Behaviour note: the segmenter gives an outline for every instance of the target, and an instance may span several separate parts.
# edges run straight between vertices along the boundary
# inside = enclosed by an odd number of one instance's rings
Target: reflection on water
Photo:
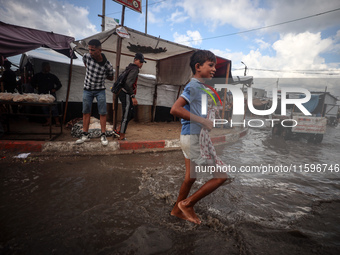
[[[176,199],[184,174],[184,159],[180,151],[168,153],[110,156],[82,158],[42,158],[26,164],[19,160],[12,162],[3,162],[0,173],[3,184],[0,188],[0,223],[1,229],[0,254],[262,254],[340,254],[340,173],[327,171],[323,173],[314,172],[232,173],[233,182],[223,186],[197,204],[196,210],[203,223],[197,226],[170,216],[171,209]],[[219,148],[223,160],[239,169],[243,166],[276,165],[326,164],[331,165],[339,164],[340,138],[340,129],[330,128],[322,143],[317,145],[309,144],[305,141],[285,141],[279,137],[273,137],[269,129],[249,129],[248,135],[235,143]],[[206,180],[200,180],[192,187],[194,191]]]

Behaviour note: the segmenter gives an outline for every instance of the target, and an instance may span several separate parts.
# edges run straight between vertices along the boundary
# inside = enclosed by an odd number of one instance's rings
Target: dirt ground
[[[179,121],[175,122],[159,122],[139,123],[132,120],[129,124],[127,131],[126,136],[128,140],[157,140],[178,139],[180,135],[181,125]],[[11,133],[5,133],[1,139],[26,140],[50,140],[49,133],[49,126],[44,126],[40,123],[35,122],[31,122],[26,119],[22,118],[15,119],[11,119],[9,127]],[[71,136],[71,128],[67,128],[66,125],[63,125],[62,130],[62,134],[53,139],[55,141],[71,141],[77,138]],[[61,128],[54,125],[52,125],[52,137],[56,134],[61,132]],[[7,126],[3,123],[4,130],[7,130]]]
[[[179,139],[181,130],[181,125],[180,121],[172,122],[152,122],[144,123],[136,122],[132,120],[129,124],[126,134],[126,138],[130,141],[153,140],[168,140]],[[49,127],[42,126],[42,123],[31,122],[24,118],[10,119],[10,133],[5,133],[0,139],[12,140],[50,140]],[[72,141],[78,138],[76,138],[71,136],[71,129],[63,125],[62,129],[62,133],[55,137],[54,135],[61,132],[61,128],[54,125],[52,125],[52,137],[54,141]],[[211,137],[226,134],[232,131],[229,129],[224,129],[216,128],[210,133]],[[6,124],[3,129],[7,130]]]

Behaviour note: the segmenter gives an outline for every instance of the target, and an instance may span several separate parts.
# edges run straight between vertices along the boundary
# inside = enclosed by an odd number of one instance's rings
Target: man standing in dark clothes
[[[135,107],[138,103],[135,97],[137,90],[137,83],[139,70],[146,62],[142,53],[136,53],[134,58],[134,62],[129,64],[126,68],[129,72],[124,87],[118,95],[120,101],[122,105],[122,120],[120,129],[119,133],[120,135],[119,140],[126,140],[125,135],[128,123],[133,117],[134,105]]]
[[[4,61],[4,66],[5,70],[3,73],[2,77],[0,78],[0,82],[3,82],[4,86],[4,91],[11,92],[9,93],[13,93],[15,92],[16,84],[16,76],[15,72],[10,69],[11,67],[11,62],[7,60]]]
[[[60,89],[62,85],[59,79],[56,75],[50,73],[50,64],[47,62],[43,62],[42,65],[42,72],[35,74],[32,79],[32,87],[38,90],[38,94],[50,94],[54,96],[55,97],[55,101],[57,100],[56,91]],[[56,125],[56,126],[60,126],[59,116],[57,104],[52,107],[52,114],[55,119]],[[51,122],[51,118],[48,118],[46,122],[42,125],[45,126],[49,126]],[[49,112],[49,107],[45,107],[44,105],[43,110],[44,114],[48,114]]]
[[[3,73],[2,77],[0,79],[0,83],[3,82],[4,90],[6,92],[12,93],[16,92],[15,90],[17,87],[16,75],[14,71],[12,70],[11,69],[11,62],[7,60],[4,61],[4,66],[5,70]],[[17,113],[18,111],[18,107],[17,105],[13,105],[11,106],[13,113]]]

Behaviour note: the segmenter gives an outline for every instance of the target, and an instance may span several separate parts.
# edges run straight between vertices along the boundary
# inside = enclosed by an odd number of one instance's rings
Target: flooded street
[[[236,167],[237,171],[230,174],[233,180],[230,184],[225,184],[196,205],[196,210],[203,223],[199,226],[171,217],[170,213],[184,176],[184,159],[181,151],[165,153],[83,157],[43,157],[24,159],[5,159],[0,162],[1,187],[0,191],[0,254],[222,254],[340,254],[340,248],[340,128],[329,128],[321,144],[310,144],[305,141],[286,141],[282,138],[273,136],[268,128],[254,128],[249,130],[247,135],[235,143],[217,148],[224,162]],[[270,167],[281,166],[282,171],[269,171]],[[192,190],[196,189],[206,180],[198,180]],[[257,166],[260,172],[250,171],[252,166]]]

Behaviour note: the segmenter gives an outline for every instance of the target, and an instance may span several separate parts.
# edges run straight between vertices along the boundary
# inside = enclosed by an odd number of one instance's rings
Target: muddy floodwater
[[[169,216],[184,175],[184,160],[181,151],[164,153],[140,154],[108,156],[73,157],[31,157],[24,159],[3,158],[0,162],[0,254],[184,254],[340,254],[340,128],[329,128],[322,144],[310,144],[303,140],[287,142],[280,137],[273,137],[269,128],[249,129],[247,135],[235,143],[217,148],[221,158],[232,167],[232,183],[224,185],[196,205],[196,211],[202,222],[200,226]],[[193,191],[206,180],[200,178],[194,186]]]

